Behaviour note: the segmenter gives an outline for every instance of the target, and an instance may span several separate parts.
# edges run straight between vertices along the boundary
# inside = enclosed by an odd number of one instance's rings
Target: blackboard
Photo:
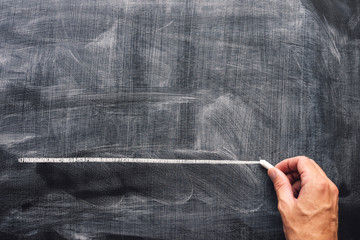
[[[360,3],[356,0],[175,0],[64,1],[2,0],[0,7],[0,239],[284,239],[275,193],[265,170],[257,165],[226,166],[220,165],[173,165],[121,163],[26,164],[17,162],[20,157],[135,157],[165,159],[257,160],[261,157],[274,164],[287,157],[305,155],[315,159],[340,189],[340,239],[358,239],[360,234]]]

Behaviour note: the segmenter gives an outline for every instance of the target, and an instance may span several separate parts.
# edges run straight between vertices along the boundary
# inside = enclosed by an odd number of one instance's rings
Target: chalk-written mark
[[[208,160],[186,159],[160,159],[138,158],[91,158],[86,157],[82,158],[19,158],[17,162],[24,163],[65,163],[88,162],[102,162],[131,163],[145,163],[168,164],[221,164],[227,165],[250,164],[260,164],[260,161],[251,161],[229,160]]]

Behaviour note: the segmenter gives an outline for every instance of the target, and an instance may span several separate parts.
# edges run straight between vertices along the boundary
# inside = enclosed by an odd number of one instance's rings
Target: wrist
[[[307,228],[305,225],[299,227],[299,229],[295,229],[293,228],[291,229],[284,227],[284,232],[287,240],[302,240],[306,239],[310,240],[338,240],[337,227],[335,228],[329,226],[321,228],[315,229],[313,229],[310,227]]]

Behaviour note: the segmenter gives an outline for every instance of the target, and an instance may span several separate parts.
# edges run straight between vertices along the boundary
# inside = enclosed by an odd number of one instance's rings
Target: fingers
[[[281,171],[278,169],[273,167],[268,170],[268,174],[272,181],[274,185],[274,186],[277,196],[279,202],[285,202],[289,204],[291,204],[294,200],[293,190],[289,180],[287,176]]]
[[[303,184],[305,184],[311,180],[311,178],[312,178],[320,173],[318,169],[319,168],[321,168],[315,163],[308,158],[302,156],[286,159],[274,166],[286,174],[288,174],[294,172],[298,172],[298,175],[299,174]]]
[[[300,192],[301,186],[301,180],[299,180],[295,182],[292,186],[293,194],[295,198],[297,198]]]
[[[309,158],[301,156],[297,156],[292,158],[286,159],[277,164],[276,165],[275,167],[279,169],[285,173],[295,172],[299,172],[301,174],[302,171],[310,170],[314,170],[316,169],[312,162],[311,162]]]
[[[275,168],[271,168],[268,173],[273,182],[279,201],[294,201],[294,199],[301,195],[301,191],[302,187],[308,186],[307,189],[311,189],[311,192],[319,186],[322,186],[321,182],[327,183],[329,180],[325,173],[317,163],[313,160],[303,156],[300,156],[292,158],[286,159],[276,165]],[[315,182],[314,179],[318,179]]]
[[[298,172],[292,172],[285,175],[288,177],[288,178],[291,184],[293,184],[298,180],[300,179],[300,176]]]

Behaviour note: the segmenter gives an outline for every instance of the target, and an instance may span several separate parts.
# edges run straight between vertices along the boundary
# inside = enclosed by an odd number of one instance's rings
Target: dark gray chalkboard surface
[[[340,240],[360,239],[360,2],[356,0],[109,0],[102,1],[76,0],[1,0],[0,8],[0,239],[284,239],[274,191],[265,169],[257,165],[226,166],[222,165],[172,165],[120,163],[28,164],[16,162],[20,157],[137,157],[148,158],[258,160],[260,156],[274,164],[287,157],[305,155],[315,159],[340,189]]]

